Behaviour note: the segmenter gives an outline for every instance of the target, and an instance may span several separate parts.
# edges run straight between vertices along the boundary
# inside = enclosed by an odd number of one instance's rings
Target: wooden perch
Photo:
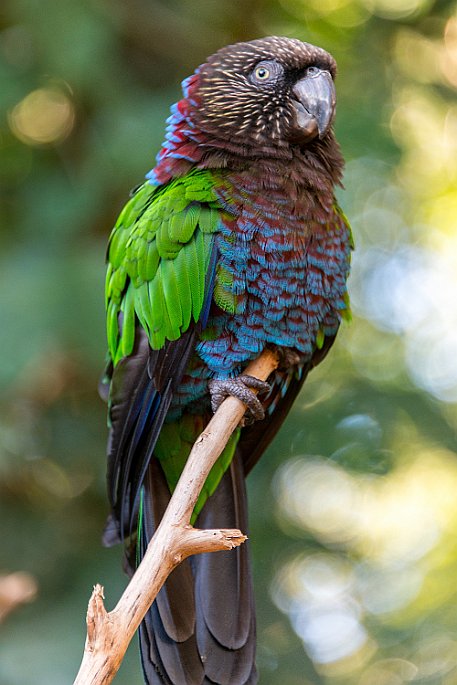
[[[96,585],[90,598],[87,615],[87,635],[82,664],[73,685],[104,685],[112,681],[119,668],[128,646],[142,620],[171,571],[185,558],[193,554],[231,549],[240,545],[248,538],[238,530],[199,530],[192,527],[189,522],[196,502],[211,468],[222,452],[230,436],[243,417],[246,407],[241,401],[233,397],[227,397],[195,443],[161,522],[149,544],[143,559],[115,608],[108,614],[103,603],[103,586]],[[249,364],[244,373],[265,381],[278,365],[276,353],[266,349],[257,359]]]

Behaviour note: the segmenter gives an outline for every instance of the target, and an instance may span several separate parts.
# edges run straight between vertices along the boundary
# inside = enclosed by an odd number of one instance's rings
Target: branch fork
[[[111,683],[119,668],[128,646],[142,620],[171,571],[185,558],[194,554],[227,550],[237,547],[246,541],[247,537],[238,529],[225,529],[203,530],[192,527],[190,521],[195,504],[210,470],[222,452],[230,436],[242,419],[246,409],[245,404],[235,397],[228,397],[220,406],[205,429],[196,441],[189,456],[182,474],[160,524],[149,544],[144,557],[115,608],[108,613],[104,606],[104,588],[98,584],[94,586],[87,613],[87,637],[81,666],[73,685],[104,685]],[[265,381],[278,365],[277,354],[267,349],[247,367],[244,373]]]

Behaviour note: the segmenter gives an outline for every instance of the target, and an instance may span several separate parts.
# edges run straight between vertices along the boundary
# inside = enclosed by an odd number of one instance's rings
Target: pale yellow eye
[[[269,79],[271,75],[271,74],[270,70],[265,66],[258,66],[255,70],[255,76],[257,80],[261,81],[265,81]]]

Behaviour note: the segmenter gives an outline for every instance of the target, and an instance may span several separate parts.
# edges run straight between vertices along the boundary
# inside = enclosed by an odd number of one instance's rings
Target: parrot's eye
[[[263,66],[259,67],[257,67],[255,71],[255,77],[260,81],[268,80],[270,77],[270,71],[267,67]]]
[[[283,67],[278,62],[272,61],[263,61],[258,63],[251,74],[251,79],[253,82],[258,84],[275,83],[283,73]]]

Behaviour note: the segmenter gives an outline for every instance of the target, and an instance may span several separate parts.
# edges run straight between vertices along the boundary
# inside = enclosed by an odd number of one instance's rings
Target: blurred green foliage
[[[457,361],[457,227],[457,4],[442,0],[107,0],[5,0],[0,10],[0,384],[0,519],[2,527],[1,571],[27,571],[38,581],[38,598],[9,617],[0,634],[0,685],[58,685],[73,681],[84,645],[86,604],[93,582],[104,583],[108,607],[114,604],[124,586],[119,550],[102,550],[99,538],[107,508],[104,488],[105,408],[95,392],[105,353],[103,298],[104,254],[108,233],[129,191],[153,165],[170,104],[180,96],[179,84],[207,55],[226,43],[272,34],[289,35],[322,45],[339,61],[337,133],[348,162],[341,202],[352,221],[357,245],[351,282],[354,322],[344,328],[326,364],[314,371],[280,435],[250,478],[251,536],[258,604],[258,659],[263,685],[400,685],[410,683],[454,685],[457,681],[457,497]],[[121,685],[142,682],[134,644],[116,680]]]

